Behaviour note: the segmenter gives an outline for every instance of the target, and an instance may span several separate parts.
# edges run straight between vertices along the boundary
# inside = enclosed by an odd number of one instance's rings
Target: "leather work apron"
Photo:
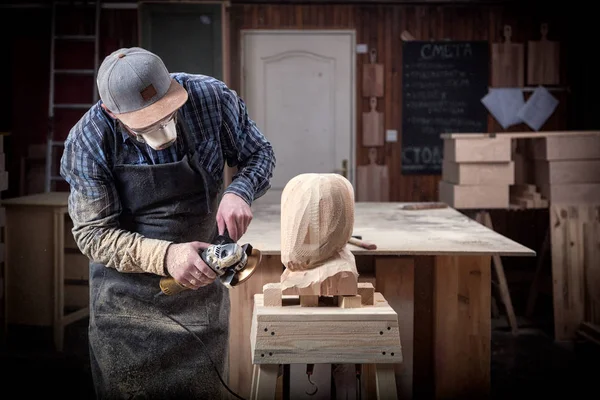
[[[90,315],[89,338],[91,366],[98,399],[218,399],[226,393],[206,353],[227,383],[230,299],[228,289],[217,279],[210,285],[194,290],[187,290],[172,296],[160,295],[159,276],[148,273],[121,273],[102,264],[90,263]],[[179,122],[178,130],[187,153],[181,161],[156,165],[116,165],[113,170],[123,210],[120,220],[121,228],[152,238],[168,240],[178,243],[194,241],[212,242],[217,233],[216,214],[220,194],[209,175],[200,164],[199,153],[193,152]],[[162,313],[167,313],[197,335],[204,344],[200,343],[192,334]]]

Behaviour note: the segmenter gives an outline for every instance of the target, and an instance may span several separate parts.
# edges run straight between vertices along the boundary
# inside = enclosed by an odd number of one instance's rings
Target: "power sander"
[[[240,245],[232,240],[226,229],[224,234],[217,236],[214,243],[204,250],[200,255],[205,264],[213,270],[224,285],[229,288],[236,286],[246,281],[255,271],[261,260],[262,256],[259,250],[254,248],[249,244]],[[173,277],[163,277],[160,281],[160,286],[162,293],[169,295],[173,295],[189,289],[176,281]]]

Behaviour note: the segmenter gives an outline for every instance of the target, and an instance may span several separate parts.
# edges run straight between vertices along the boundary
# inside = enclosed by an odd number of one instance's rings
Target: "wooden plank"
[[[54,252],[54,222],[52,209],[21,207],[7,207],[6,212],[6,240],[6,264],[5,275],[6,290],[5,294],[6,304],[6,320],[8,324],[18,324],[38,326],[52,326],[54,313],[54,278],[53,274]]]
[[[419,203],[369,202],[355,204],[354,235],[361,235],[363,240],[376,244],[378,249],[368,250],[353,246],[349,249],[356,255],[419,255],[454,254],[491,254],[525,256],[536,256],[534,251],[500,234],[482,226],[453,208],[422,210],[406,210],[402,207]],[[239,242],[250,243],[266,255],[280,255],[280,204],[265,204],[253,206],[253,221]],[[507,196],[509,190],[506,185]]]
[[[561,341],[574,339],[576,331],[585,317],[585,259],[584,236],[584,224],[597,218],[600,204],[594,205],[568,205],[552,204],[550,209],[551,249],[553,285],[553,302],[555,335],[555,340]]]
[[[491,310],[490,257],[461,257],[437,256],[435,261],[434,322],[435,398],[488,398],[490,394],[491,328],[490,308]]]
[[[459,209],[477,209],[508,208],[510,203],[509,188],[509,184],[487,185],[459,185],[447,182],[443,180],[439,182],[439,201],[445,202],[452,207]]]
[[[566,136],[552,136],[534,139],[532,143],[532,157],[537,160],[573,160],[596,159],[600,159],[600,135],[588,135]]]
[[[515,166],[514,162],[501,162],[459,163],[443,160],[442,180],[451,183],[462,185],[509,185],[515,183]]]
[[[537,139],[549,137],[560,137],[565,136],[569,137],[584,136],[596,136],[600,135],[600,131],[594,130],[564,130],[558,131],[550,130],[548,131],[542,131],[534,132],[536,131],[518,132],[468,132],[444,133],[439,136],[443,139],[471,139],[484,138],[499,137],[513,139]]]
[[[402,342],[403,362],[394,366],[397,390],[401,398],[412,398],[413,388],[413,341],[414,329],[413,325],[414,317],[414,279],[415,269],[413,257],[375,257],[376,288],[384,297],[398,316],[399,333]]]
[[[539,185],[548,184],[589,183],[600,183],[600,159],[596,160],[567,160],[563,161],[559,160],[554,161],[536,160],[534,170],[535,183]]]
[[[252,373],[252,364],[249,338],[251,334],[252,316],[254,304],[254,294],[261,293],[264,285],[268,283],[278,283],[283,269],[280,257],[265,255],[257,271],[252,278],[241,285],[230,291],[230,301],[231,305],[229,347],[229,387],[241,397],[248,398],[250,393]]]
[[[303,307],[299,304],[291,305],[286,305],[286,299],[297,299],[296,295],[283,295],[283,301],[284,305],[281,307],[265,307],[263,303],[263,294],[254,294],[255,314],[258,313],[260,322],[272,322],[276,321],[300,323],[305,323],[319,321],[388,321],[393,324],[397,319],[397,314],[389,306],[382,296],[375,294],[375,305],[355,308],[323,307]]]
[[[574,183],[570,184],[543,184],[539,186],[541,195],[552,203],[569,203],[576,204],[587,203],[585,204],[597,203],[600,198],[600,183]]]
[[[68,207],[68,200],[69,192],[50,192],[48,193],[42,193],[7,199],[4,199],[0,201],[5,207],[17,205],[24,206],[40,206],[55,207],[59,206]]]
[[[584,250],[584,266],[585,274],[584,278],[585,284],[585,320],[595,324],[600,324],[600,219],[590,219],[583,222]]]
[[[465,163],[476,162],[509,162],[512,160],[511,155],[511,141],[507,138],[500,137],[492,138],[479,138],[445,139],[443,143],[444,147],[444,151],[443,158],[445,161]]]
[[[397,316],[380,293],[375,293],[376,305],[356,308],[322,307],[305,308],[300,306],[264,307],[262,294],[256,294],[253,317],[251,343],[254,364],[334,363],[402,363],[402,353]]]

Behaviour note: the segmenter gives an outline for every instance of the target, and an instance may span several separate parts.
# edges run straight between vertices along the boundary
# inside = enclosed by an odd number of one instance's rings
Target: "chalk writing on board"
[[[467,42],[457,41],[434,42],[428,41],[407,41],[403,43],[402,100],[402,172],[406,174],[440,174],[442,170],[443,142],[440,137],[441,133],[460,132],[486,132],[488,114],[480,99],[488,92],[489,62],[489,47],[486,41]]]

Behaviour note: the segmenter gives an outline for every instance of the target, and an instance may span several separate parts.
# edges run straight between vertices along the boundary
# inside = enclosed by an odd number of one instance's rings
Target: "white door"
[[[242,35],[242,95],[247,104],[250,116],[272,144],[277,160],[271,187],[268,193],[256,202],[279,203],[282,189],[290,179],[301,173],[342,173],[344,164],[347,170],[344,175],[354,184],[355,90],[355,40],[353,31],[245,31]]]

